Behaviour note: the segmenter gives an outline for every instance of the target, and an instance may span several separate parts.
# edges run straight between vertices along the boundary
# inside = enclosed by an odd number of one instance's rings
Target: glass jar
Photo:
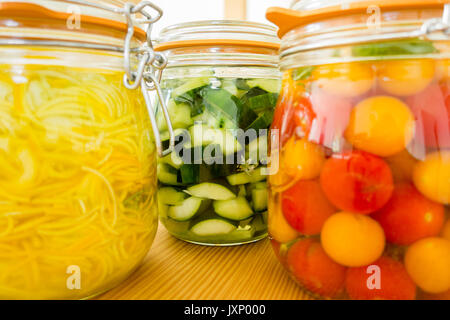
[[[144,97],[140,89],[130,90],[131,82],[124,83],[124,39],[127,28],[122,1],[33,1],[15,1],[0,2],[0,62],[2,73],[0,77],[0,161],[2,169],[0,175],[0,299],[77,299],[90,297],[108,290],[126,278],[139,264],[146,255],[154,238],[158,223],[156,201],[156,147]],[[145,30],[135,27],[130,47],[142,46],[146,39]],[[130,60],[131,74],[135,75],[133,62],[139,58],[133,56]]]
[[[279,42],[274,27],[262,24],[239,21],[198,21],[171,26],[161,31],[156,49],[165,52],[168,58],[168,65],[164,72],[161,84],[176,137],[175,151],[158,162],[160,219],[170,233],[177,238],[193,243],[209,245],[233,245],[251,242],[264,238],[267,234],[267,209],[266,166],[267,135],[281,83],[280,75],[277,67]],[[164,131],[166,126],[162,122],[162,113],[158,111],[156,116],[163,139],[168,138]]]
[[[280,64],[283,74],[282,92],[275,112],[272,130],[280,133],[279,147],[272,156],[279,160],[279,171],[269,177],[269,232],[275,253],[294,279],[306,290],[317,298],[336,299],[450,299],[450,227],[449,212],[450,190],[450,45],[448,34],[450,27],[450,7],[443,8],[443,1],[339,1],[303,0],[293,4],[297,10],[270,8],[266,17],[280,26],[279,34],[282,39]]]

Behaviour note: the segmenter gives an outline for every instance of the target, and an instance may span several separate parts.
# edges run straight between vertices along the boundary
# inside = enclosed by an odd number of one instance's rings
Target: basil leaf
[[[382,43],[364,44],[352,47],[352,52],[353,56],[360,57],[380,56],[395,55],[421,54],[425,54],[438,52],[431,41],[422,40],[418,39],[414,39],[410,40],[405,40],[385,42]]]

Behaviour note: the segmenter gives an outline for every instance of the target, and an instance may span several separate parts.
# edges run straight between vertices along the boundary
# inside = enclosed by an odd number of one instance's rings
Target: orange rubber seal
[[[24,26],[34,26],[41,25],[47,27],[51,26],[60,29],[67,29],[66,21],[72,15],[69,13],[54,11],[36,4],[19,2],[7,2],[5,3],[0,3],[0,19],[17,20]],[[128,24],[103,18],[84,15],[80,15],[80,22],[83,27],[83,30],[88,30],[93,31],[97,28],[106,32],[107,33],[116,32],[127,33],[127,25]],[[146,37],[146,32],[139,28],[135,27],[135,31],[134,36],[141,41],[145,41]]]
[[[163,51],[171,49],[187,47],[206,46],[214,46],[212,45],[220,46],[224,45],[233,46],[240,46],[255,47],[266,48],[270,49],[279,50],[280,46],[278,43],[265,42],[261,41],[240,40],[236,39],[204,39],[202,40],[191,40],[173,41],[159,44],[155,45],[155,50],[159,51]]]
[[[450,0],[400,0],[396,1],[388,0],[376,0],[372,1],[351,2],[344,6],[342,5],[332,6],[311,10],[298,11],[296,10],[274,7],[269,8],[266,13],[266,18],[275,24],[279,27],[278,35],[280,38],[289,31],[297,27],[317,21],[344,15],[349,14],[366,13],[368,8],[372,6],[377,6],[382,10],[416,9],[426,9],[443,7],[443,5],[450,2]]]

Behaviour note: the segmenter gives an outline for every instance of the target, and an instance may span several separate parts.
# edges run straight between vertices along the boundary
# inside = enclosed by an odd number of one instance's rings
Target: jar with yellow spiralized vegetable
[[[141,89],[129,90],[124,83],[123,53],[113,48],[121,43],[127,26],[122,14],[112,13],[116,7],[101,3],[93,4],[81,1],[78,5],[87,15],[73,17],[65,13],[71,1],[39,1],[33,2],[0,2],[0,17],[8,17],[9,28],[2,28],[0,46],[0,201],[0,299],[73,299],[86,298],[106,291],[126,278],[139,264],[146,255],[154,238],[157,227],[156,186],[156,148],[149,116]],[[136,46],[146,37],[144,31],[136,28],[133,41]],[[70,28],[70,19],[79,19],[79,28]],[[109,14],[108,19],[100,23],[96,15]],[[14,32],[17,38],[13,40],[6,37]],[[43,32],[44,24],[53,28]]]
[[[450,299],[450,68],[450,37],[450,5],[438,0],[418,1],[346,1],[300,0],[291,9],[270,8],[267,17],[280,26],[281,46],[281,68],[284,74],[282,89],[272,124],[272,133],[279,132],[279,146],[272,155],[272,159],[278,159],[279,170],[269,177],[269,234],[277,256],[298,284],[315,297],[329,299]]]

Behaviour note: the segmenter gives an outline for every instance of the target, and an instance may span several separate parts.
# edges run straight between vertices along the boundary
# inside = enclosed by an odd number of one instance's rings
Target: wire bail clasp
[[[436,18],[425,21],[420,30],[420,33],[425,36],[426,36],[432,33],[438,32],[442,32],[446,35],[450,35],[450,3],[448,3],[444,5],[444,7],[443,14],[441,18]]]
[[[158,156],[162,157],[168,154],[174,149],[175,141],[175,137],[166,104],[163,98],[160,83],[163,70],[167,64],[167,59],[163,53],[154,51],[152,43],[151,34],[153,24],[162,17],[163,11],[157,6],[150,1],[142,1],[138,4],[126,3],[124,6],[124,13],[127,23],[127,34],[125,38],[124,49],[124,64],[125,72],[123,80],[125,87],[131,90],[141,88],[149,115],[155,139]],[[149,91],[156,91],[158,99],[162,109],[169,133],[169,149],[163,150],[159,131],[155,117],[155,113],[149,93]],[[135,23],[147,25],[147,40],[144,46],[136,48],[132,48],[132,41],[134,34]],[[133,70],[132,63],[133,54],[137,57],[137,67]],[[135,14],[141,14],[143,18],[137,19],[132,19]],[[146,9],[151,9],[154,13],[147,12]]]

